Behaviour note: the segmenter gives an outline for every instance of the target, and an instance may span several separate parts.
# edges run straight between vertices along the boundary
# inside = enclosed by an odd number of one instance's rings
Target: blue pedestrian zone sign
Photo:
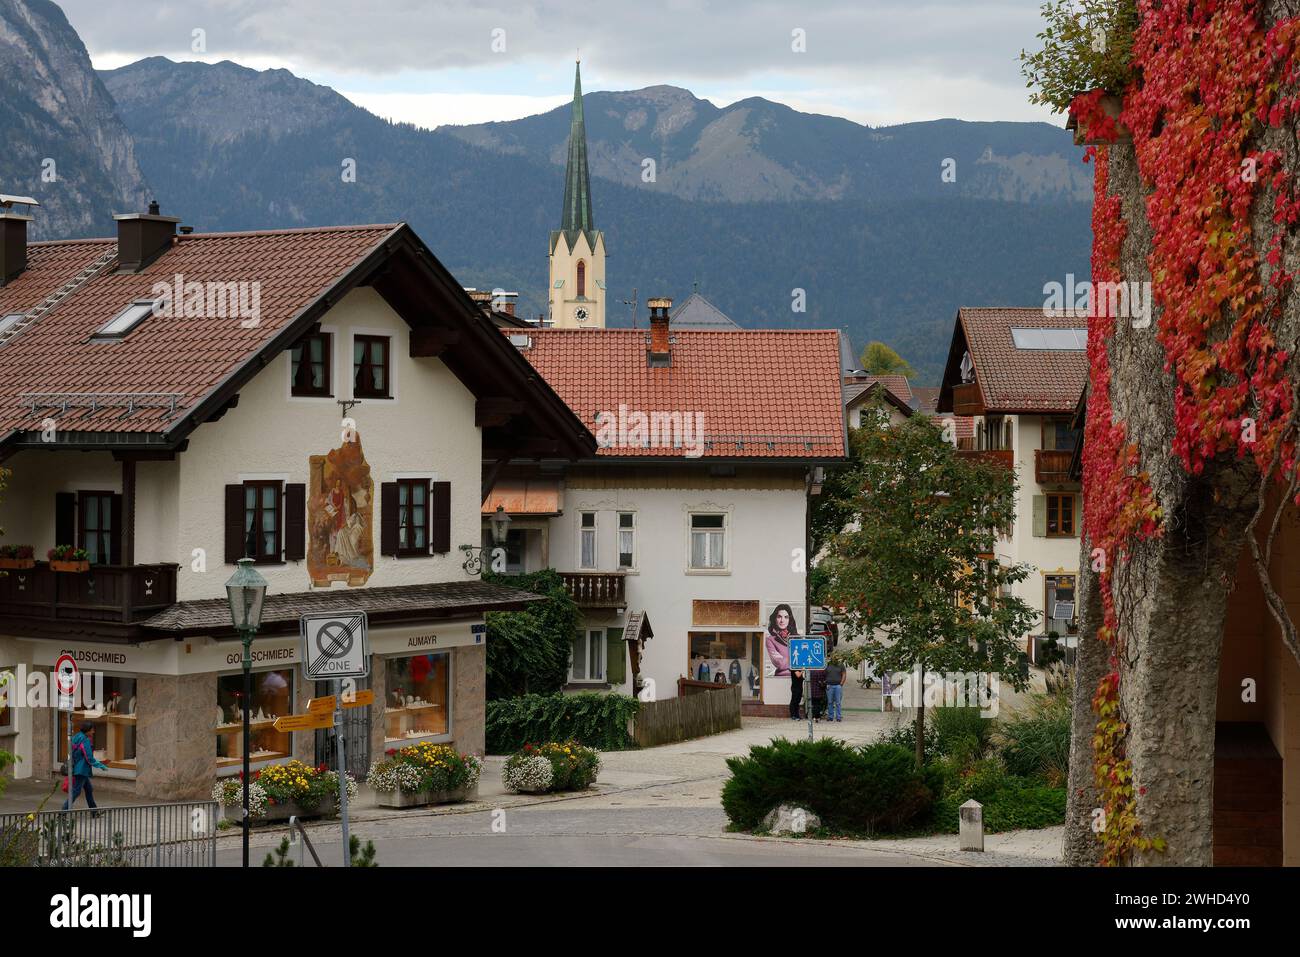
[[[825,642],[824,638],[789,638],[790,668],[795,669],[803,669],[822,670],[826,668]]]

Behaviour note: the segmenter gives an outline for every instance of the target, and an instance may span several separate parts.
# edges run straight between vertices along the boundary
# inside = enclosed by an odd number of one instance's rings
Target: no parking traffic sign
[[[73,710],[75,694],[79,683],[79,670],[74,658],[69,654],[65,653],[60,655],[55,664],[56,685],[59,699],[59,710]]]
[[[370,652],[367,629],[367,619],[365,611],[346,611],[302,616],[300,620],[304,668],[307,678],[320,680],[367,676],[369,672]]]

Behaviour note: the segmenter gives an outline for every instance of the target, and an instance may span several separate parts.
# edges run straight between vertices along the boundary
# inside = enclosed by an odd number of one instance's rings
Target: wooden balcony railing
[[[55,572],[42,561],[32,568],[0,572],[0,619],[9,618],[129,625],[145,619],[176,601],[177,565],[172,563],[128,566],[92,565],[89,571],[81,573]]]
[[[599,608],[619,607],[625,605],[625,582],[626,576],[624,572],[561,572],[561,577],[568,593],[580,607]]]
[[[978,383],[973,382],[953,386],[953,414],[959,416],[976,416],[984,414],[985,409],[981,392]]]
[[[1035,477],[1038,484],[1055,484],[1071,482],[1070,467],[1073,455],[1072,450],[1051,450],[1037,449],[1035,453]]]
[[[1003,467],[1009,470],[1014,468],[1014,453],[1010,450],[981,450],[959,449],[958,455]]]

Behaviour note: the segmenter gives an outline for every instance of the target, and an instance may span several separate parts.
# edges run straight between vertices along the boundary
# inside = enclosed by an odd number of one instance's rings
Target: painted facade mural
[[[333,582],[346,581],[349,586],[365,586],[374,568],[373,503],[373,482],[363,453],[360,435],[353,431],[341,445],[327,454],[310,457],[310,481],[308,489],[307,517],[309,529],[308,570],[313,586],[328,586]]]

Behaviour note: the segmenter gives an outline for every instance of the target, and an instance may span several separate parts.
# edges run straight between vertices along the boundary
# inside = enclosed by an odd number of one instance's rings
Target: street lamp
[[[242,774],[243,796],[242,818],[243,828],[243,867],[249,867],[250,816],[249,793],[251,784],[250,763],[250,706],[252,694],[251,660],[251,644],[261,623],[265,595],[268,582],[254,569],[252,558],[243,558],[238,561],[236,571],[226,584],[233,625],[241,637],[243,648],[242,666],[243,670],[243,769]]]
[[[499,504],[489,522],[493,544],[498,547],[504,547],[508,540],[509,527],[512,520],[505,510],[503,505]],[[483,567],[483,546],[466,545],[460,545],[460,550],[468,555],[462,567],[471,574],[481,574]]]

